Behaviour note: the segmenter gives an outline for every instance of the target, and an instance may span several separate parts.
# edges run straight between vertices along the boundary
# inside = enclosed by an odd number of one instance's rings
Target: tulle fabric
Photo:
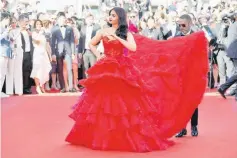
[[[130,56],[126,57],[123,54],[123,47],[119,41],[110,41],[106,38],[103,39],[106,57],[98,62],[91,68],[88,71],[89,78],[79,82],[85,89],[70,117],[76,122],[65,140],[72,144],[86,146],[93,149],[104,150],[114,150],[140,152],[146,152],[156,150],[163,150],[174,144],[173,142],[168,139],[185,126],[195,109],[201,101],[205,88],[207,68],[206,41],[203,33],[197,33],[189,37],[180,38],[166,42],[154,41],[141,36],[134,35],[138,47],[136,52],[130,52]]]
[[[139,43],[136,52],[129,52],[131,58],[134,66],[138,68],[141,73],[141,78],[147,87],[151,87],[152,93],[147,93],[151,102],[158,108],[157,119],[158,128],[162,131],[162,137],[171,137],[185,126],[190,119],[194,111],[200,103],[206,88],[207,75],[208,71],[208,61],[207,50],[208,46],[207,41],[203,32],[198,32],[189,36],[183,37],[177,37],[167,41],[160,41],[158,42],[139,35],[135,35],[136,42]]]

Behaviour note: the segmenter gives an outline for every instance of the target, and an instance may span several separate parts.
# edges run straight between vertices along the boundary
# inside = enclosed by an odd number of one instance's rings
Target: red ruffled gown
[[[117,150],[122,151],[145,152],[156,150],[163,150],[174,144],[174,142],[167,140],[182,129],[190,119],[194,111],[198,106],[201,101],[205,91],[208,67],[207,48],[207,43],[203,32],[198,32],[186,37],[180,37],[167,41],[159,41],[151,40],[142,36],[134,35],[137,44],[137,48],[136,52],[129,52],[129,56],[125,57],[123,52],[124,48],[122,44],[117,40],[109,41],[107,37],[103,38],[106,57],[97,62],[93,67],[88,70],[89,78],[79,82],[86,88],[80,97],[76,107],[70,116],[75,122],[74,126],[66,138],[66,141],[72,144],[85,146],[89,148],[100,150]]]

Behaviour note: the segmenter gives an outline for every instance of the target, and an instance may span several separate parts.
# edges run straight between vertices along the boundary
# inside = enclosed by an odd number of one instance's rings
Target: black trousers
[[[63,63],[64,57],[59,57],[61,56],[57,57],[57,64],[58,74],[58,78],[61,88],[61,89],[65,88],[64,76],[63,73]]]
[[[237,74],[234,75],[228,79],[225,83],[220,86],[220,88],[224,91],[225,91],[234,84],[237,83]],[[237,89],[235,90],[236,92],[237,95]]]
[[[236,73],[228,79],[225,83],[220,86],[220,88],[224,91],[225,91],[229,88],[234,84],[237,83],[237,73]],[[237,59],[232,59],[236,70],[237,72]],[[237,97],[237,88],[236,86],[235,93]]]
[[[24,52],[23,57],[23,91],[30,91],[31,89],[32,83],[32,79],[30,77],[32,69],[32,54],[29,52]]]
[[[198,108],[196,108],[191,118],[191,126],[197,126],[198,124]]]

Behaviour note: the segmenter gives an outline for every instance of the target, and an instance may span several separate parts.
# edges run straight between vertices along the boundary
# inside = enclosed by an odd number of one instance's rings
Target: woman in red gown
[[[96,44],[102,39],[105,51],[105,57],[99,61],[87,71],[89,78],[80,81],[80,84],[84,86],[85,90],[79,100],[75,109],[70,116],[75,122],[74,126],[66,138],[66,141],[75,145],[82,145],[92,149],[103,150],[117,150],[122,151],[145,152],[156,150],[162,150],[166,149],[174,143],[168,139],[181,130],[187,123],[195,110],[201,101],[205,90],[208,66],[207,61],[207,43],[203,32],[201,32],[185,37],[176,38],[168,41],[156,41],[137,35],[133,35],[127,31],[126,13],[123,9],[115,7],[110,12],[110,21],[111,27],[99,31],[96,36],[92,39],[90,46],[92,52],[99,56],[96,50]],[[126,47],[129,51],[129,56],[124,56],[123,51]]]

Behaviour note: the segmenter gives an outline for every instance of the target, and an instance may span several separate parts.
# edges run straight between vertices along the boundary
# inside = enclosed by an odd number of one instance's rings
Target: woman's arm
[[[97,46],[96,48],[97,45],[101,40],[103,36],[102,34],[102,30],[98,30],[100,31],[97,31],[96,35],[93,37],[89,45],[90,50],[95,54],[95,56],[99,58],[100,56],[100,52],[97,51]]]
[[[115,34],[112,34],[112,36],[121,42],[128,50],[132,51],[136,51],[137,47],[136,43],[132,34],[129,32],[127,35],[127,40],[125,40],[119,37]]]
[[[46,44],[46,48],[47,52],[50,62],[52,61],[52,53],[51,49],[50,44],[48,41]]]

